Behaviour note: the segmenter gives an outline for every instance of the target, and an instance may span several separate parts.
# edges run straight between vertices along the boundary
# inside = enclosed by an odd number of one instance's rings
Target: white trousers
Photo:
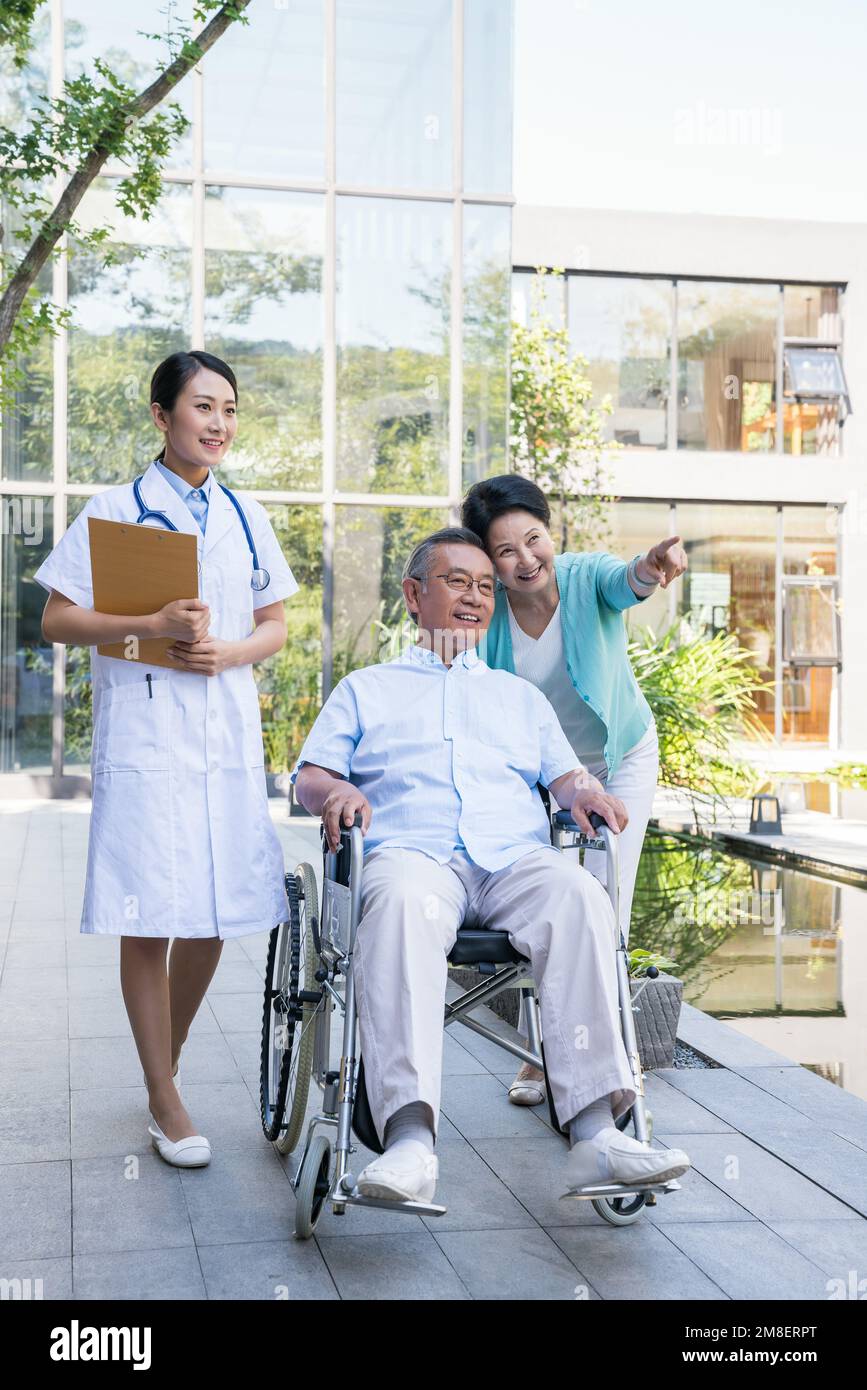
[[[563,1125],[593,1101],[608,1095],[616,1118],[635,1102],[632,1074],[620,1030],[616,979],[613,912],[605,890],[586,870],[551,847],[541,847],[494,873],[481,868],[459,851],[443,866],[417,850],[388,848],[372,851],[363,864],[362,909],[353,958],[361,1049],[372,1116],[381,1142],[388,1118],[407,1103],[427,1103],[435,1135],[440,1107],[443,1025],[448,955],[462,923],[507,931],[512,945],[530,960],[539,995],[546,1062],[556,1112]]]
[[[628,944],[631,910],[639,860],[657,788],[659,769],[659,748],[655,726],[652,722],[646,733],[624,756],[614,775],[609,780],[604,763],[588,767],[588,771],[602,782],[607,792],[619,798],[625,804],[629,817],[628,824],[618,837],[620,865],[620,923],[624,938]],[[584,853],[584,867],[601,882],[606,884],[606,856],[604,851],[590,850]]]

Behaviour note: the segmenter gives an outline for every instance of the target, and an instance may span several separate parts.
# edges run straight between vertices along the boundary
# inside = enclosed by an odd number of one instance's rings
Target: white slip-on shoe
[[[509,1089],[509,1098],[512,1105],[539,1105],[548,1098],[545,1088],[545,1077],[521,1076],[525,1069],[521,1068]]]
[[[177,1141],[172,1141],[164,1134],[151,1114],[151,1124],[147,1127],[154,1146],[166,1162],[178,1167],[195,1167],[208,1165],[211,1159],[211,1151],[208,1139],[202,1135],[188,1136]]]
[[[567,1194],[590,1185],[607,1182],[618,1182],[630,1185],[655,1184],[662,1183],[681,1176],[691,1165],[688,1155],[680,1149],[653,1149],[611,1127],[604,1130],[592,1140],[582,1141],[574,1145],[569,1154],[567,1172]]]
[[[438,1159],[419,1141],[406,1139],[399,1142],[365,1167],[358,1179],[357,1187],[360,1195],[388,1200],[432,1203],[438,1176]]]
[[[546,1092],[544,1080],[539,1081],[531,1079],[517,1079],[509,1085],[508,1097],[511,1104],[525,1106],[535,1106],[546,1100]]]

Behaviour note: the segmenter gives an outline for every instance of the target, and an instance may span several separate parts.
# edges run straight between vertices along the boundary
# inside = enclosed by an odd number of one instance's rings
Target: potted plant
[[[644,1070],[672,1067],[684,983],[667,972],[676,962],[662,954],[636,948],[627,953],[638,1053]],[[488,1008],[514,1027],[518,1024],[520,993],[519,988],[511,988],[490,1000]],[[450,970],[450,979],[464,989],[475,988],[487,978],[471,967],[460,967]]]
[[[675,965],[674,961],[661,954],[635,948],[627,953],[638,1054],[644,1070],[672,1067],[683,991],[683,982],[668,972]]]

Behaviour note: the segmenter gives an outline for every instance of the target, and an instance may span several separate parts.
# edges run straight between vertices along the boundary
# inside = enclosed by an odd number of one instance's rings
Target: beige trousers
[[[447,973],[446,957],[462,924],[508,931],[511,944],[530,960],[539,996],[546,1065],[557,1115],[562,1125],[601,1096],[610,1096],[615,1119],[635,1102],[632,1076],[619,1025],[612,907],[603,886],[590,873],[551,847],[541,847],[494,873],[478,867],[461,851],[443,866],[417,850],[384,848],[364,858],[361,914],[353,959],[361,1049],[372,1116],[382,1142],[387,1119],[407,1103],[421,1101],[429,1106],[435,1135],[440,1109],[443,1022]]]

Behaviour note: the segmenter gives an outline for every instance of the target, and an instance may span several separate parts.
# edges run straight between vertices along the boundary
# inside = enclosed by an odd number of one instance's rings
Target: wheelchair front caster
[[[305,1152],[295,1189],[296,1203],[296,1219],[295,1238],[306,1239],[312,1236],[330,1190],[332,1147],[329,1138],[324,1135],[315,1135]]]
[[[638,1219],[646,1201],[646,1194],[638,1193],[633,1197],[612,1197],[601,1199],[593,1199],[592,1204],[598,1215],[610,1224],[617,1226],[623,1226],[631,1224]]]

